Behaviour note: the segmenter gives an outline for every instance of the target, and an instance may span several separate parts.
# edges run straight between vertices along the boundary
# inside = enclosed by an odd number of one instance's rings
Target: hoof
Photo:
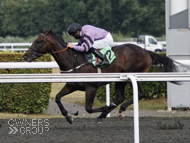
[[[119,118],[122,119],[125,115],[123,112],[119,114]]]
[[[102,123],[102,119],[101,118],[97,118],[96,123]]]
[[[66,119],[71,125],[73,121],[73,118],[70,116],[67,116]]]
[[[76,113],[73,114],[76,116],[78,116],[79,112],[78,110]]]

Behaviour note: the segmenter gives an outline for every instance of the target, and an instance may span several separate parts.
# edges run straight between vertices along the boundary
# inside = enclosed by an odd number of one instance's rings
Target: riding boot
[[[109,65],[109,61],[107,59],[105,55],[104,55],[96,49],[94,48],[90,48],[89,52],[93,53],[97,58],[101,59],[102,62],[101,63],[96,65],[98,67],[100,67],[104,66]]]

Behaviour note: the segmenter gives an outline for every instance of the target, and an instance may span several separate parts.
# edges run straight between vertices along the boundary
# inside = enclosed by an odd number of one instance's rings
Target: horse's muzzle
[[[24,60],[28,61],[27,60],[27,54],[24,54],[23,56]]]

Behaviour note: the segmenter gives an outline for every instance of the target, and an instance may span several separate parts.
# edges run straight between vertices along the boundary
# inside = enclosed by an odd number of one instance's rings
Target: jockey
[[[97,58],[101,59],[102,62],[96,66],[100,67],[103,66],[110,64],[109,63],[109,62],[105,56],[96,49],[99,49],[104,48],[107,46],[113,47],[113,39],[111,34],[105,30],[100,28],[89,25],[84,25],[83,28],[80,24],[76,23],[72,23],[68,28],[68,33],[76,39],[78,39],[78,45],[73,45],[73,44],[69,42],[66,46],[74,49],[78,51],[85,52],[89,52],[94,54]]]

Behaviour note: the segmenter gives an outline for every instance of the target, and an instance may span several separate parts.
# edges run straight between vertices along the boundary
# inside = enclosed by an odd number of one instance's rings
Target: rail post
[[[138,87],[136,79],[137,78],[132,75],[127,75],[127,78],[131,80],[133,88],[133,102],[134,108],[133,106],[134,110],[134,141],[135,143],[139,143],[139,113],[138,98]]]
[[[110,106],[110,84],[106,84],[106,105],[109,106]],[[109,117],[110,117],[110,113],[106,116]]]

